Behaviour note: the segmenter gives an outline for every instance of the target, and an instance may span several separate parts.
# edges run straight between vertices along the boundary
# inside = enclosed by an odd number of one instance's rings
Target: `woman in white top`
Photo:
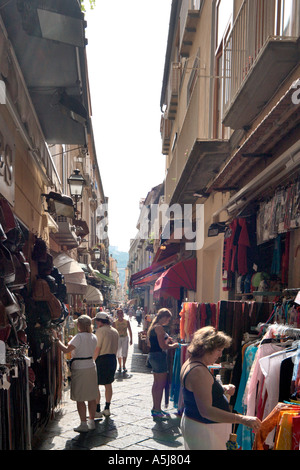
[[[66,354],[70,352],[72,356],[71,363],[71,389],[70,398],[77,402],[77,408],[81,422],[79,426],[73,430],[77,432],[86,432],[91,429],[95,429],[95,425],[94,421],[96,408],[96,402],[98,391],[97,375],[95,362],[92,358],[97,345],[97,339],[96,335],[92,333],[92,321],[90,317],[86,315],[81,315],[77,320],[79,332],[72,338],[66,347],[58,338],[57,332],[53,329],[53,335],[60,350]],[[87,423],[86,408],[86,400],[88,403],[89,418]]]

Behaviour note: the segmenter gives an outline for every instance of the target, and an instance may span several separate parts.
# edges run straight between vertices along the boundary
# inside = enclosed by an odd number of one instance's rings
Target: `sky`
[[[86,7],[85,18],[87,22],[86,35],[88,42],[87,48],[88,66],[92,108],[92,119],[97,158],[105,196],[109,198],[108,209],[108,233],[110,245],[115,246],[121,251],[129,252],[130,240],[134,238],[138,231],[136,227],[139,215],[139,200],[145,198],[150,190],[164,181],[165,175],[165,156],[161,153],[162,145],[160,130],[160,121],[161,117],[160,102],[171,7],[171,0],[96,0],[96,7],[92,10]]]

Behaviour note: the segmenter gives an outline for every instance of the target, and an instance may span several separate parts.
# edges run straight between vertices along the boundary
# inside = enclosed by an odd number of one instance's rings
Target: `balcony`
[[[38,118],[39,126],[34,125],[36,134],[42,131],[44,140],[48,143],[77,144],[86,145],[86,124],[89,106],[85,49],[85,20],[78,1],[71,0],[57,1],[38,1],[25,0],[1,2],[1,27],[5,26],[9,40],[9,48],[13,49],[13,61],[17,60],[18,66],[23,76],[14,89],[18,90],[19,85],[25,83],[29,92],[27,96],[17,96],[15,103],[23,108],[24,127],[28,126],[33,119],[31,115],[31,108],[33,104],[35,113],[34,119]],[[41,155],[42,163],[51,164],[51,159],[46,155]],[[28,103],[30,97],[31,103]]]
[[[225,78],[223,84],[224,88],[223,115],[223,124],[233,129],[239,129],[248,127],[268,102],[299,61],[300,43],[296,33],[297,29],[296,20],[291,19],[291,27],[287,31],[280,27],[280,16],[276,9],[273,1],[263,2],[259,0],[245,0],[237,17],[224,48],[224,58]]]
[[[200,99],[209,96],[209,82],[198,79],[195,84],[191,95],[185,117],[175,144],[172,153],[165,181],[165,202],[168,204],[180,203],[185,204],[193,203],[195,200],[194,194],[200,191],[205,192],[205,189],[210,180],[214,177],[226,159],[229,155],[229,145],[227,140],[211,140],[209,136],[209,119],[201,119],[201,115],[209,115],[209,105],[206,99]]]
[[[170,120],[175,120],[176,115],[177,111],[179,95],[180,75],[181,68],[179,63],[173,61],[171,68],[168,85],[167,94],[167,118]]]
[[[190,51],[193,44],[194,39],[196,32],[198,22],[200,15],[200,6],[203,2],[200,0],[186,0],[182,2],[180,14],[180,55],[183,57],[187,57],[190,55]]]
[[[57,244],[68,247],[67,249],[77,248],[79,245],[79,241],[76,232],[76,225],[71,225],[68,218],[63,216],[58,216],[56,221],[58,228],[58,232],[50,234],[51,236]]]
[[[160,129],[162,141],[162,154],[164,155],[168,155],[170,147],[171,142],[171,138],[172,122],[168,119],[163,116],[161,118],[161,124]]]

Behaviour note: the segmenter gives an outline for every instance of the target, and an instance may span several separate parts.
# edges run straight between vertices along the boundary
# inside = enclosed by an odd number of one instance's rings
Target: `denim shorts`
[[[150,352],[148,355],[148,361],[154,373],[163,373],[168,372],[167,355],[165,351],[157,352]]]

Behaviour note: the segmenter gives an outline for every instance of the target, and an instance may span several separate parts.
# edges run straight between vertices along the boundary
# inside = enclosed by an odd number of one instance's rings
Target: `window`
[[[219,48],[223,40],[225,34],[232,19],[233,11],[233,0],[218,0],[217,5],[217,32],[216,43],[217,49]]]
[[[228,87],[228,83],[225,79],[225,71],[228,76],[228,68],[230,64],[224,62],[224,45],[228,37],[231,30],[233,13],[233,0],[218,0],[216,7],[216,42],[215,65],[215,82],[214,97],[215,95],[214,104],[214,131],[213,129],[214,138],[222,138],[220,139],[228,138],[229,129],[224,128],[222,121],[224,94],[228,95],[228,91],[225,89],[224,84]]]
[[[292,34],[292,27],[293,9],[293,5],[294,1],[292,0],[284,0],[282,1],[281,10],[281,35],[284,36],[291,36]]]
[[[276,34],[280,36],[298,36],[299,22],[299,0],[276,0]]]

